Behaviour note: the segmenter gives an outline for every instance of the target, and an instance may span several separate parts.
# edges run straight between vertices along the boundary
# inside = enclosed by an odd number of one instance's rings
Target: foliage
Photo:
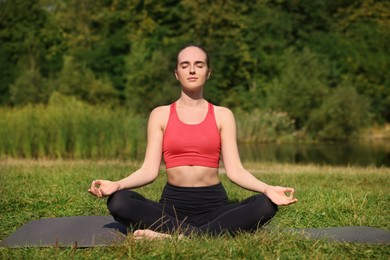
[[[86,101],[91,104],[97,105],[98,104],[115,104],[116,98],[116,92],[111,82],[106,78],[108,77],[99,78],[89,69],[84,65],[79,63],[72,57],[64,57],[64,65],[62,70],[59,74],[57,79],[52,82],[53,87],[58,92],[70,96],[78,97]]]
[[[358,133],[358,130],[370,123],[369,104],[363,97],[359,95],[353,87],[349,86],[340,86],[334,90],[332,94],[328,95],[321,106],[311,114],[311,117],[308,122],[309,131],[315,134],[321,139],[331,139],[335,140],[340,139],[345,139]]]
[[[14,103],[24,105],[31,103],[43,103],[47,101],[49,92],[47,88],[48,86],[47,82],[42,76],[38,68],[33,66],[27,70],[23,70],[20,76],[16,80],[10,87],[9,92],[10,96],[10,100]]]
[[[271,108],[281,111],[286,111],[289,115],[295,119],[297,128],[304,126],[310,116],[311,110],[318,108],[321,104],[324,96],[328,90],[325,83],[326,72],[327,70],[326,65],[320,63],[317,57],[309,49],[305,49],[301,52],[292,49],[288,49],[283,57],[280,70],[282,71],[279,77],[274,79],[267,88],[268,92],[268,101]]]
[[[271,184],[291,185],[295,187],[299,203],[286,207],[280,207],[279,211],[268,227],[252,234],[243,234],[233,237],[228,236],[212,237],[205,236],[180,240],[174,239],[151,241],[135,241],[131,235],[122,243],[108,247],[80,248],[0,248],[0,259],[140,259],[164,258],[171,259],[275,259],[279,258],[336,259],[342,258],[355,259],[388,259],[390,255],[388,246],[357,243],[339,243],[322,240],[308,240],[301,236],[287,232],[285,228],[352,226],[371,226],[390,230],[389,188],[388,184],[389,168],[326,167],[273,164],[256,164],[246,165],[254,171],[255,176]],[[0,199],[0,239],[4,239],[19,227],[29,221],[50,217],[94,215],[108,215],[105,199],[97,199],[88,194],[87,190],[92,179],[100,178],[116,180],[125,176],[140,166],[140,162],[102,161],[48,161],[5,160],[0,162],[0,191],[2,195]],[[162,171],[154,183],[137,190],[142,194],[153,200],[158,200],[167,177]],[[225,174],[220,176],[231,200],[241,200],[253,194],[229,182]]]
[[[0,104],[7,104],[11,103],[20,104],[27,102],[39,103],[47,100],[42,100],[41,96],[48,96],[47,91],[43,89],[41,84],[37,84],[37,80],[42,76],[48,78],[52,77],[61,68],[62,56],[62,38],[59,32],[58,26],[54,24],[49,13],[36,1],[17,0],[15,1],[0,1],[0,69],[2,77],[0,84]],[[24,97],[22,93],[26,84],[30,84]],[[18,78],[20,82],[16,82]]]
[[[166,54],[160,51],[157,51],[151,54],[146,51],[146,43],[141,42],[132,48],[133,51],[126,59],[127,64],[126,68],[128,72],[127,83],[124,90],[124,94],[126,98],[126,105],[131,109],[139,113],[150,111],[157,106],[166,103],[171,102],[178,96],[179,88],[174,86],[178,84],[172,81],[174,80],[173,74],[174,70],[168,70],[169,66],[169,59]],[[160,81],[160,79],[165,77],[173,79],[170,81]],[[149,102],[145,102],[146,99]]]
[[[243,2],[228,0],[207,1],[173,0],[166,1],[113,0],[42,0],[38,1],[20,0],[0,2],[0,106],[23,106],[27,104],[45,104],[54,91],[70,95],[89,103],[125,107],[138,114],[146,114],[157,105],[168,104],[178,97],[178,88],[172,72],[175,66],[175,56],[180,47],[190,42],[202,45],[209,51],[213,72],[205,91],[206,98],[214,103],[246,111],[271,109],[287,113],[295,122],[297,130],[304,131],[308,126],[312,111],[316,111],[323,106],[324,98],[343,82],[350,82],[351,87],[368,103],[371,109],[373,122],[384,123],[390,121],[390,55],[388,45],[390,38],[390,2],[377,0],[339,1],[307,0],[295,1],[252,0]]]

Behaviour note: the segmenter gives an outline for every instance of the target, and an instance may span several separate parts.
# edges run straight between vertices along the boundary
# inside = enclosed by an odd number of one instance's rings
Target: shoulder
[[[156,124],[160,125],[160,126],[164,127],[169,117],[170,109],[170,105],[166,105],[164,106],[160,106],[153,109],[150,114],[149,119],[149,123]]]
[[[235,122],[234,114],[233,113],[229,108],[221,106],[214,106],[214,111],[217,123],[220,128],[221,128],[224,126],[234,124]]]
[[[153,109],[150,115],[153,116],[157,115],[158,116],[164,115],[165,114],[169,114],[170,109],[170,105],[166,105],[162,106],[159,106]]]
[[[229,108],[221,106],[215,106],[214,104],[214,109],[216,117],[221,118],[230,117],[234,117],[234,114],[233,113]]]

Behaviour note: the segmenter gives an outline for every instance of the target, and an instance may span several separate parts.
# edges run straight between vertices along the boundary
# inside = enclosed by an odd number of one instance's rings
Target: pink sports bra
[[[178,116],[176,110],[176,102],[170,105],[170,113],[163,139],[163,155],[167,170],[169,168],[180,166],[202,166],[214,168],[218,168],[219,166],[221,146],[221,140],[214,113],[214,106],[210,103],[208,103],[208,111],[203,121],[198,124],[187,124],[181,121]]]

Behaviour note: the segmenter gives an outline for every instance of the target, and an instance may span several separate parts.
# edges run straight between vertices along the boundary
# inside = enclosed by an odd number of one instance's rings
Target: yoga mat
[[[302,235],[309,239],[323,239],[332,241],[345,242],[355,242],[369,244],[390,244],[390,232],[388,231],[373,227],[363,226],[346,226],[344,227],[315,228],[289,229],[287,229],[288,231]]]
[[[107,246],[111,246],[124,241],[127,234],[127,228],[114,220],[111,216],[75,216],[71,217],[47,218],[28,222],[2,241],[0,242],[0,246],[13,248],[24,247],[48,247],[52,246],[63,247],[71,247],[76,246],[80,248],[86,247]],[[390,232],[378,228],[362,226],[351,226],[349,227],[315,228],[309,228],[297,229],[291,228],[283,230],[282,232],[290,232],[295,233],[309,239],[326,239],[331,241],[346,242],[356,242],[372,244],[390,244]]]
[[[80,248],[102,246],[109,246],[125,240],[127,233],[127,228],[123,225],[115,221],[112,216],[73,216],[71,217],[47,218],[31,221],[22,226],[4,240],[0,242],[0,246],[16,248],[19,247],[49,247],[53,246],[64,247],[71,247],[76,246]]]

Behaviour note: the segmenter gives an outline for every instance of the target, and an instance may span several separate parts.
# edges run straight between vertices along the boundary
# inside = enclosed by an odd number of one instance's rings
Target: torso
[[[220,182],[217,168],[212,168],[201,166],[178,166],[178,167],[167,168],[167,181],[171,184],[176,186],[187,187],[197,187],[208,186],[216,184]],[[183,107],[179,105],[176,108],[179,119],[183,122],[187,124],[197,124],[203,121],[206,116],[208,110],[207,106],[197,107]],[[164,106],[162,120],[163,121],[162,131],[166,132],[165,131],[170,111],[170,106]],[[215,111],[215,115],[217,122],[218,128],[220,128],[217,117],[217,113],[218,107],[214,106]]]
[[[176,167],[167,169],[167,179],[169,183],[176,186],[187,187],[199,187],[208,186],[216,184],[220,182],[218,174],[218,169],[199,166],[180,166]]]

